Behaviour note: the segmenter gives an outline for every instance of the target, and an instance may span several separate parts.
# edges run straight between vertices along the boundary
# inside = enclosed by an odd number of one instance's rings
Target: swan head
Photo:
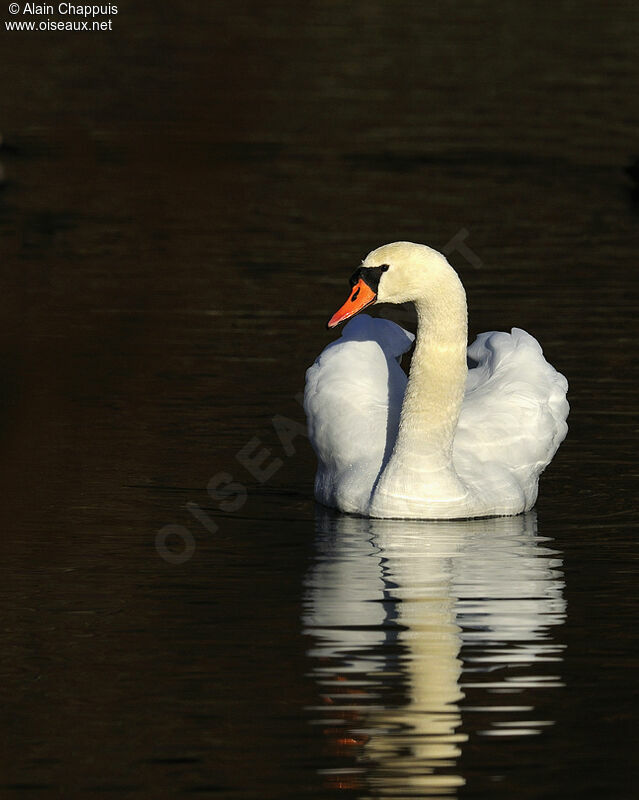
[[[360,266],[350,278],[351,292],[347,301],[333,316],[328,323],[328,327],[332,328],[374,303],[388,303],[399,304],[436,296],[444,291],[451,278],[461,287],[456,274],[444,256],[428,246],[409,242],[395,242],[380,247],[369,253]]]

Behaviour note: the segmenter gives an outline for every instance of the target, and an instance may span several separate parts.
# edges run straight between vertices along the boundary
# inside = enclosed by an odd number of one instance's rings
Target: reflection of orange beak
[[[345,320],[348,319],[376,301],[377,295],[364,281],[363,279],[359,279],[353,287],[350,297],[346,302],[331,318],[328,323],[328,328],[333,328]]]

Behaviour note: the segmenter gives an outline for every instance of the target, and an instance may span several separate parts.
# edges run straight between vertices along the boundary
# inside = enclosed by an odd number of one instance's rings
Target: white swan
[[[311,442],[319,459],[314,494],[320,504],[371,517],[441,519],[513,515],[531,509],[536,500],[539,475],[550,461],[567,432],[567,380],[545,361],[539,343],[523,330],[482,333],[467,350],[467,313],[465,291],[456,273],[440,253],[424,245],[396,241],[372,251],[351,278],[351,296],[329,322],[331,328],[375,302],[415,303],[419,321],[409,379],[397,361],[411,346],[414,336],[390,321],[362,315],[345,326],[341,338],[328,345],[307,372],[304,402]],[[476,366],[468,370],[467,355]]]

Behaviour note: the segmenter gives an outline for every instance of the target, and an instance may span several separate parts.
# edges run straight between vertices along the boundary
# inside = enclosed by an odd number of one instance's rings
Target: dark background
[[[559,723],[534,750],[467,749],[467,796],[630,797],[636,740],[636,402],[637,201],[627,169],[638,158],[639,12],[632,2],[471,3],[352,0],[192,2],[121,3],[110,33],[6,32],[0,33],[0,161],[4,178],[0,193],[0,466],[2,470],[1,611],[3,796],[182,796],[272,797],[331,796],[316,771],[331,761],[302,710],[315,696],[300,626],[301,583],[314,547],[313,454],[301,436],[287,455],[271,427],[274,413],[304,421],[294,395],[302,389],[305,369],[331,338],[324,323],[345,298],[348,276],[365,253],[388,240],[411,239],[440,249],[463,228],[480,268],[451,253],[469,293],[470,333],[519,326],[533,333],[570,384],[570,434],[541,483],[538,529],[563,551],[567,598],[565,690],[554,712]],[[183,566],[164,562],[155,551],[155,533],[167,524],[187,525],[197,549]],[[248,487],[248,501],[238,512],[226,513],[206,495],[207,481],[222,470]],[[239,464],[235,454],[255,436],[284,464],[262,484]],[[499,795],[486,782],[486,764],[528,764]],[[212,521],[207,531],[184,507],[196,502]]]

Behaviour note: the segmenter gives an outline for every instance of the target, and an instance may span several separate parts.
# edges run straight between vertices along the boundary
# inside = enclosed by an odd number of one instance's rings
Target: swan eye
[[[352,274],[349,281],[351,288],[355,287],[358,281],[362,280],[374,293],[377,293],[380,278],[382,273],[386,271],[391,267],[387,264],[383,264],[375,267],[361,267]]]

